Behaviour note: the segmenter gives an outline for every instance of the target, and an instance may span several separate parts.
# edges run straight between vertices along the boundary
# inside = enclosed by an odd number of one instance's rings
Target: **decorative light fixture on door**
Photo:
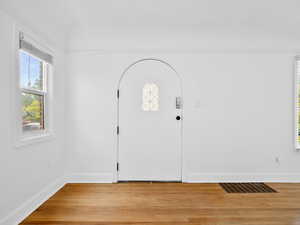
[[[159,89],[157,85],[153,83],[146,83],[143,88],[143,98],[142,109],[145,111],[158,111],[159,109]]]

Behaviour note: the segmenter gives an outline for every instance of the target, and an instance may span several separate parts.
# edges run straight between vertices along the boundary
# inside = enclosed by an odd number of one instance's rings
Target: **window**
[[[45,99],[47,94],[44,80],[46,80],[46,67],[46,63],[36,58],[21,50],[19,55],[20,59],[20,76],[21,96],[22,118],[22,128],[23,132],[28,132],[38,130],[45,130]]]
[[[153,83],[148,83],[144,85],[143,90],[143,100],[142,109],[145,111],[158,111],[159,109],[159,89],[157,85]]]
[[[296,76],[295,83],[296,81],[295,88],[296,92],[295,99],[295,107],[296,111],[295,115],[296,119],[296,132],[295,136],[296,148],[299,149],[300,149],[300,57],[297,57],[296,60]]]
[[[18,56],[19,69],[18,78],[19,82],[18,86],[19,90],[17,98],[19,99],[20,104],[18,108],[19,114],[20,116],[18,130],[20,130],[20,136],[27,138],[28,137],[40,137],[40,135],[49,132],[49,93],[49,79],[52,63],[52,56],[43,51],[38,48],[25,38],[23,33],[20,33]]]

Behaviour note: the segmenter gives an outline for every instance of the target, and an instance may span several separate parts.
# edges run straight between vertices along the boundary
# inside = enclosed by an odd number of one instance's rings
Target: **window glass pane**
[[[43,61],[40,60],[30,55],[23,51],[20,51],[20,77],[21,87],[24,88],[28,88],[40,90],[43,90]]]
[[[158,111],[159,109],[159,89],[157,85],[153,83],[148,83],[144,85],[143,90],[143,100],[142,109],[145,111]]]
[[[23,132],[38,130],[40,130],[44,129],[44,96],[34,94],[24,93],[23,91],[22,96],[22,108],[23,128]]]

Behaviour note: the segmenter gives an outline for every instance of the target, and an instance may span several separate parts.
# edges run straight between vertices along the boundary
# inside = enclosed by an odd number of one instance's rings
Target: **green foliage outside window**
[[[24,93],[22,95],[22,103],[23,119],[23,123],[29,123],[36,122],[41,123],[41,117],[43,110],[42,104],[43,106],[42,100],[42,96]]]

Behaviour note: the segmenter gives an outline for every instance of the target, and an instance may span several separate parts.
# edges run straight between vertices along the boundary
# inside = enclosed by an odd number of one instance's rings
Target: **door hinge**
[[[117,163],[117,171],[119,171],[119,163]]]
[[[22,42],[24,39],[24,33],[23,32],[19,32],[19,48],[22,48]]]
[[[117,93],[117,98],[121,97],[120,96],[120,92],[118,88]]]
[[[119,135],[119,126],[117,126],[117,135]]]

